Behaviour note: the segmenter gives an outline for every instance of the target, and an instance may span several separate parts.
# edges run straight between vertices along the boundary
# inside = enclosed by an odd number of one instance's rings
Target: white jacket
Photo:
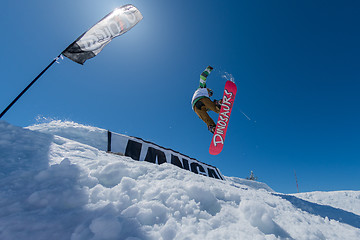
[[[192,99],[191,103],[193,107],[195,103],[195,102],[200,99],[204,97],[206,97],[210,98],[209,93],[207,89],[208,88],[198,88],[195,92],[192,98]]]

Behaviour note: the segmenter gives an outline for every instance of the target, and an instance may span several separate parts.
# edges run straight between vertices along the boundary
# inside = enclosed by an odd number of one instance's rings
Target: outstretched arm
[[[200,78],[200,86],[198,87],[202,88],[206,88],[206,80],[208,76],[213,69],[213,67],[209,66],[201,73]]]

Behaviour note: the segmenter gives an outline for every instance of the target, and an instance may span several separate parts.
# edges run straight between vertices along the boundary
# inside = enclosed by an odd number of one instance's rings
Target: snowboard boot
[[[220,109],[221,109],[222,99],[218,100],[214,100],[215,105]]]
[[[208,125],[208,130],[213,134],[214,134],[216,127],[216,125],[210,125],[209,127]]]

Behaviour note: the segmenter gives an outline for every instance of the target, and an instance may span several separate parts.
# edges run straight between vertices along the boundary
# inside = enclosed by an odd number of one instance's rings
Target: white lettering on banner
[[[92,51],[100,48],[104,43],[108,42],[113,38],[117,36],[124,29],[122,28],[123,24],[119,21],[109,21],[106,25],[102,27],[100,26],[95,30],[87,34],[81,39],[77,42],[81,49],[87,51]]]
[[[120,12],[114,11],[113,16],[109,16],[108,19],[104,19],[103,22],[100,22],[87,32],[77,43],[83,51],[95,51],[113,39],[113,38],[130,29],[138,19],[136,15],[136,11],[132,11],[127,8],[125,13],[123,9],[119,9]]]
[[[137,18],[133,10],[131,13],[130,11],[124,13],[128,16],[126,17],[129,23],[135,23],[137,20]]]
[[[192,172],[198,174],[214,178],[224,180],[224,179],[217,168],[206,164],[182,154],[172,150],[164,148],[152,143],[144,141],[140,139],[123,135],[111,133],[111,149],[115,149],[115,153],[121,152],[120,153],[133,159],[139,161],[143,161],[150,162],[155,164],[159,164],[168,163],[175,165],[181,168]]]
[[[233,94],[233,93],[228,91],[225,89],[222,105],[222,111],[224,111],[220,113],[219,120],[217,123],[216,131],[213,138],[213,142],[215,147],[218,145],[216,144],[224,144],[224,137],[225,131],[224,131],[227,127],[228,122],[229,122],[231,106],[232,103],[231,102]]]

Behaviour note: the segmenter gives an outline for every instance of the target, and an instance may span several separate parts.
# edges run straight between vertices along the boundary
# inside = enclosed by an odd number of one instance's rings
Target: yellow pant
[[[207,111],[210,110],[215,111],[213,112],[219,113],[220,111],[220,110],[213,101],[209,100],[211,99],[206,97],[201,99],[198,101],[203,103],[203,106],[199,109],[195,106],[194,105],[194,110],[197,115],[198,115],[200,119],[204,121],[208,127],[210,126],[214,126],[215,124],[212,118],[208,115]]]

